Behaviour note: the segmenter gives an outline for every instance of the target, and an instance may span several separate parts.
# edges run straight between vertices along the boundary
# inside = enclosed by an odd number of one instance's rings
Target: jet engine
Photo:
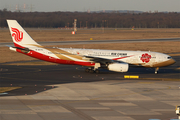
[[[129,65],[126,63],[113,63],[108,65],[108,70],[118,72],[127,72],[129,68]]]

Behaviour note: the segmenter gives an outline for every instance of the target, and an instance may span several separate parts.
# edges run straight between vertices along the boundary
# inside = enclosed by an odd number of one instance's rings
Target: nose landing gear
[[[159,69],[159,68],[158,66],[155,70],[155,74],[157,74]]]

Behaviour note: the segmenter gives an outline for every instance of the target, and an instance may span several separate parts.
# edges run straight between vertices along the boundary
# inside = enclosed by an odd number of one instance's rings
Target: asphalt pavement
[[[180,104],[180,62],[179,56],[175,56],[176,63],[171,66],[160,68],[159,73],[154,75],[154,69],[148,68],[141,68],[137,67],[128,69],[130,70],[126,73],[120,73],[103,70],[98,74],[87,73],[84,71],[85,67],[79,66],[64,65],[30,66],[24,66],[1,64],[0,67],[0,83],[1,87],[9,88],[18,87],[16,90],[6,91],[0,94],[0,120],[15,120],[23,119],[44,120],[62,120],[71,120],[73,119],[80,120],[140,120],[157,119],[168,120],[177,118],[175,111],[175,106]],[[140,77],[137,79],[127,79],[123,77],[126,75],[135,75]]]

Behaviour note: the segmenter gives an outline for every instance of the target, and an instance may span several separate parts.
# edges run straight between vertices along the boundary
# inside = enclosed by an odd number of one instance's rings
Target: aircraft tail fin
[[[16,20],[7,20],[7,21],[11,35],[14,43],[15,47],[28,47],[37,46],[41,46],[33,40],[30,36],[20,25]]]

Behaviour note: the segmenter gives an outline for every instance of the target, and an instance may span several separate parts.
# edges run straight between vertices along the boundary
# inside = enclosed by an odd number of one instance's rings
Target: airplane
[[[128,72],[129,68],[130,65],[146,67],[155,68],[155,74],[157,74],[160,66],[161,67],[168,66],[174,64],[175,60],[170,56],[169,55],[157,52],[145,51],[137,51],[115,50],[108,50],[90,49],[86,49],[64,48],[47,48],[42,46],[33,40],[30,36],[20,25],[16,20],[7,20],[7,21],[9,28],[14,44],[14,46],[9,46],[10,50],[11,50],[33,57],[42,60],[55,63],[61,64],[78,65],[90,67],[85,69],[86,72],[95,73],[99,73],[99,68],[102,68],[110,70],[108,71],[121,72]]]

